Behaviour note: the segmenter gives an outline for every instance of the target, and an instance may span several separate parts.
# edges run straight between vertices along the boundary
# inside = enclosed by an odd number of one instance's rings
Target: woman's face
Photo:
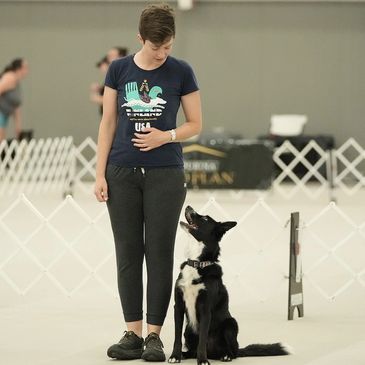
[[[149,62],[151,62],[155,64],[163,64],[166,60],[172,50],[172,46],[174,41],[174,38],[170,38],[169,40],[160,45],[156,45],[150,41],[148,40],[142,41],[143,46],[142,50],[146,57],[148,58]]]
[[[105,62],[104,62],[100,64],[99,68],[100,72],[104,75],[107,73],[109,66],[109,64]]]
[[[23,78],[27,75],[29,71],[29,67],[28,62],[24,60],[22,63],[22,67],[18,70],[20,77]]]
[[[113,48],[109,50],[107,54],[107,58],[109,63],[110,63],[115,60],[121,57],[119,54],[119,53],[118,49],[114,48]]]

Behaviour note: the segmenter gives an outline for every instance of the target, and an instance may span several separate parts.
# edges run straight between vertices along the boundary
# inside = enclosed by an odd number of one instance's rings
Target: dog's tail
[[[238,353],[238,357],[243,357],[264,356],[275,356],[288,355],[294,352],[290,347],[290,346],[279,343],[275,343],[273,344],[253,344],[249,345],[244,348],[239,349]]]

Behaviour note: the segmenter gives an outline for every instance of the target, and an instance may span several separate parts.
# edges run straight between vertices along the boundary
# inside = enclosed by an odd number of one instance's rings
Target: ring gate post
[[[299,212],[291,213],[290,228],[290,250],[289,273],[289,282],[288,305],[288,320],[293,320],[295,307],[297,308],[299,317],[304,317],[303,298],[302,273],[301,248],[301,244],[299,241]]]
[[[66,177],[64,186],[63,191],[63,199],[64,199],[69,195],[73,196],[74,194],[74,189],[76,173],[76,155],[75,151],[76,147],[72,142],[72,147],[67,157],[67,166]]]
[[[327,171],[327,176],[329,192],[329,199],[332,203],[337,201],[335,194],[334,187],[335,189],[335,177],[337,174],[336,160],[335,155],[335,149],[331,149],[327,151],[328,155],[326,163]]]

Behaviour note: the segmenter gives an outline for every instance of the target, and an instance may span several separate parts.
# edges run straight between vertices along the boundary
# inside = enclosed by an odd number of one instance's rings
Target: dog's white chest
[[[196,333],[197,331],[196,304],[197,297],[200,291],[201,290],[205,289],[205,285],[202,283],[197,284],[193,284],[193,280],[196,280],[200,278],[197,270],[190,266],[186,265],[181,272],[182,276],[178,283],[178,285],[182,290],[186,308],[188,315],[189,320],[189,324]]]

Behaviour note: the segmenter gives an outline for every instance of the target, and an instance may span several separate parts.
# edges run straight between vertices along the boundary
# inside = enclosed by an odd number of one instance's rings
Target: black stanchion
[[[302,271],[301,248],[301,243],[299,239],[299,212],[291,213],[290,230],[290,253],[289,276],[289,284],[288,307],[288,320],[293,320],[294,316],[294,311],[297,307],[299,317],[304,317],[303,298]]]

